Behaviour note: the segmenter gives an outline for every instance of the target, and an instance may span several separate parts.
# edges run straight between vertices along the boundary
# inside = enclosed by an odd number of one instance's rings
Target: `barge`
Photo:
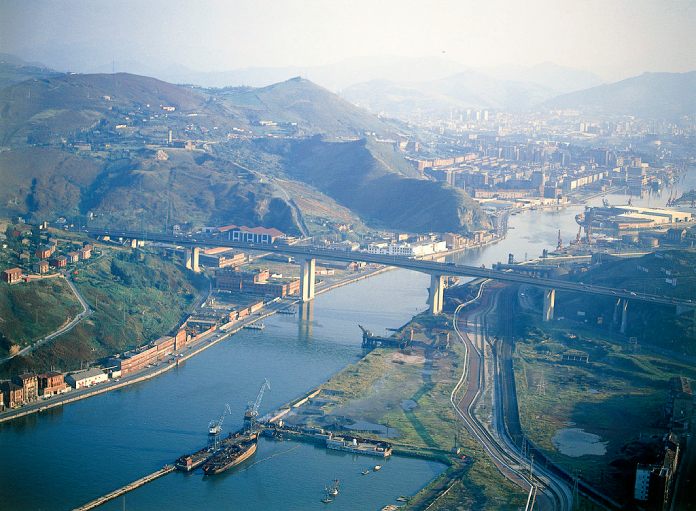
[[[386,442],[372,440],[349,436],[332,436],[326,440],[326,447],[329,449],[344,451],[356,454],[368,455],[380,457],[389,457],[392,453],[392,448],[390,443]]]
[[[252,433],[245,439],[239,442],[231,442],[227,444],[206,461],[202,468],[205,475],[213,475],[221,473],[241,463],[252,456],[256,452],[258,440],[257,433]]]

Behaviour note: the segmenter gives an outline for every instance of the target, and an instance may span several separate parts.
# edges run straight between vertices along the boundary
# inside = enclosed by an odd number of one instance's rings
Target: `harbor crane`
[[[247,431],[251,431],[254,429],[258,415],[258,411],[266,389],[270,390],[271,386],[269,380],[266,378],[260,388],[254,403],[249,402],[244,415],[244,426]]]
[[[215,449],[219,448],[219,439],[223,424],[226,414],[231,414],[231,409],[229,404],[226,404],[224,409],[220,417],[216,420],[212,420],[209,424],[209,445]]]

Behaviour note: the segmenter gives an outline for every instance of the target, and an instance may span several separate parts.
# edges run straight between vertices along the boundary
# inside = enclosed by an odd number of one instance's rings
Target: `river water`
[[[207,424],[229,403],[232,411],[223,424],[227,432],[238,428],[247,402],[253,400],[264,377],[272,382],[261,406],[262,415],[309,390],[361,356],[359,323],[376,332],[404,324],[416,313],[426,309],[428,275],[397,269],[316,297],[309,318],[277,315],[267,319],[265,331],[243,331],[187,361],[184,365],[150,381],[71,404],[61,409],[0,425],[0,508],[10,510],[71,509],[151,472],[184,453],[199,449],[206,441]],[[377,459],[327,451],[310,445],[261,440],[256,456],[241,466],[217,477],[205,478],[198,472],[191,474],[173,473],[105,505],[101,509],[166,509],[171,511],[207,508],[257,510],[279,509],[296,510],[324,509],[321,500],[324,486],[336,477],[342,481],[342,490],[331,509],[379,509],[401,495],[412,495],[446,468],[439,463],[393,456],[380,472],[362,476],[359,472],[375,463]],[[574,238],[578,228],[573,218],[580,206],[557,211],[526,211],[510,217],[508,238],[497,244],[453,256],[459,262],[477,265],[505,261],[511,252],[517,260],[539,256],[544,248],[555,248],[559,229],[565,243]]]

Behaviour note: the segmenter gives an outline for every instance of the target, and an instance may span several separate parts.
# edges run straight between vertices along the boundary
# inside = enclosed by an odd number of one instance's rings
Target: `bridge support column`
[[[555,302],[555,289],[545,289],[544,292],[544,300],[543,317],[543,321],[549,321],[553,320],[554,316]]]
[[[313,258],[303,259],[301,264],[300,275],[300,293],[302,302],[308,302],[314,299],[315,293],[315,264],[316,260]]]
[[[621,320],[620,333],[625,334],[627,329],[628,323],[627,313],[628,307],[628,301],[629,300],[626,299],[622,300],[621,311]]]
[[[185,248],[184,252],[185,258],[185,268],[191,270],[193,269],[192,262],[193,257],[192,252],[191,250],[186,250]]]
[[[431,282],[429,292],[429,310],[432,315],[437,315],[441,313],[443,309],[444,287],[444,277],[441,275],[433,274],[431,277]]]
[[[138,245],[138,240],[136,239],[132,239],[131,238],[130,243],[131,248],[136,249]]]
[[[198,273],[200,272],[199,260],[200,248],[198,247],[193,247],[191,250],[191,268],[193,272]]]

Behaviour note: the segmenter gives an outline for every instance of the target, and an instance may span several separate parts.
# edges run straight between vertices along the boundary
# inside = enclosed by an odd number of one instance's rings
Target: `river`
[[[416,313],[426,309],[428,275],[397,269],[318,296],[312,305],[311,318],[277,315],[266,320],[265,331],[244,331],[198,355],[180,367],[150,381],[71,404],[62,409],[27,417],[0,426],[0,448],[4,457],[0,467],[0,507],[11,510],[70,509],[151,472],[205,443],[208,422],[221,414],[227,402],[233,413],[225,419],[224,430],[238,429],[247,402],[254,399],[263,378],[269,378],[272,387],[261,405],[262,414],[306,392],[361,356],[359,323],[376,332],[404,324]],[[362,476],[360,471],[376,463],[375,459],[331,452],[310,445],[261,440],[256,457],[237,469],[216,477],[205,478],[199,473],[173,473],[103,506],[99,509],[165,509],[172,511],[206,508],[258,510],[278,509],[299,510],[322,509],[323,488],[333,477],[342,480],[342,490],[331,509],[379,509],[401,495],[413,494],[444,470],[442,463],[393,456],[379,473]],[[508,237],[497,244],[453,256],[457,261],[477,265],[505,261],[511,252],[517,260],[539,256],[544,248],[555,248],[559,229],[565,243],[574,238],[578,228],[573,216],[583,208],[573,207],[562,210],[524,211],[510,218]]]

